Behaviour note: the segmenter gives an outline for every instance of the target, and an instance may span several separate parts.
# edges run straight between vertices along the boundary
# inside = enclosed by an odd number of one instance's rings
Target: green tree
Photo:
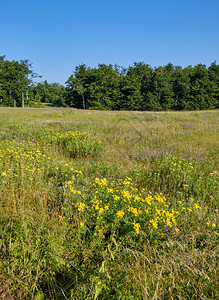
[[[27,105],[29,105],[28,90],[33,81],[33,78],[37,76],[32,70],[32,64],[27,60],[21,60],[20,62],[16,61],[12,61],[5,60],[4,55],[0,60],[0,86],[1,100],[3,105],[8,106],[20,106],[24,107],[25,103],[25,96],[26,98]]]
[[[113,67],[112,65],[98,64],[98,68],[90,69],[88,73],[86,86],[87,86],[88,103],[88,107],[94,109],[109,109],[111,110],[118,109],[120,100],[122,96],[121,89],[122,78],[120,72],[120,67],[116,65]]]
[[[152,70],[152,68],[148,65],[147,65],[142,62],[138,62],[140,63],[135,62],[133,66],[128,68],[125,75],[123,86],[123,91],[124,95],[123,100],[121,104],[122,109],[135,110],[144,110],[148,108],[148,98],[149,88],[151,84]]]
[[[171,79],[172,81],[172,76],[173,70],[172,66],[169,65],[168,67],[158,67],[153,70],[152,79],[150,90],[151,94],[154,95],[154,102],[156,109],[156,110],[160,110],[165,109],[163,110],[168,110],[172,108],[174,103],[174,96],[172,84]]]
[[[193,68],[191,73],[190,74],[190,86],[191,84],[190,93],[190,105],[191,103],[190,109],[200,110],[205,109],[209,108],[208,107],[207,102],[208,104],[208,98],[207,87],[209,86],[209,82],[208,71],[205,65],[199,64]]]
[[[87,84],[86,86],[87,77],[89,69],[88,70],[86,66],[87,65],[83,64],[82,65],[76,66],[74,72],[69,78],[66,82],[66,103],[69,105],[76,107],[85,109],[86,107],[86,100]],[[78,95],[80,99],[81,97],[81,102],[78,98]]]
[[[184,110],[188,108],[188,104],[190,92],[190,85],[189,68],[187,69],[182,69],[181,67],[177,66],[173,75],[172,82],[173,91],[174,95],[174,103],[172,108],[176,110]]]
[[[219,65],[216,64],[216,62],[213,62],[208,69],[208,76],[209,80],[207,88],[208,96],[207,100],[209,109],[218,109],[219,107]]]

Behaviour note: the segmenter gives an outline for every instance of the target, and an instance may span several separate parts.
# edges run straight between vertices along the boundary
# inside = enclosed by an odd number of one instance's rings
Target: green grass
[[[219,156],[218,111],[188,112],[111,112],[48,108],[34,109],[22,109],[0,108],[0,262],[0,299],[7,299],[197,299],[215,299],[219,298],[217,281],[218,275],[218,224]]]

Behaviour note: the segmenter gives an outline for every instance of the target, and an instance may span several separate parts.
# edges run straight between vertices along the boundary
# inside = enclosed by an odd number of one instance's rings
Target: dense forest
[[[143,111],[160,110],[194,110],[219,109],[219,65],[214,62],[207,68],[206,65],[200,64],[183,68],[170,63],[166,65],[153,68],[149,65],[142,62],[135,63],[127,68],[116,65],[112,65],[100,64],[95,68],[88,67],[84,64],[77,66],[66,82],[66,87],[57,83],[49,83],[45,81],[41,83],[37,83],[33,80],[40,76],[33,72],[32,65],[28,60],[16,61],[7,61],[4,56],[0,56],[0,106],[6,106],[23,107],[27,106],[38,107],[44,104],[55,106],[68,106],[81,109],[124,110],[138,110]]]

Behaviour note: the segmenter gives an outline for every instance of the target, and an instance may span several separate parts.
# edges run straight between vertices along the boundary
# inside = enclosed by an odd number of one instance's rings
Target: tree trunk
[[[9,97],[11,101],[11,90],[9,90]],[[16,100],[14,98],[14,107],[16,107]]]
[[[22,91],[22,108],[24,108],[24,97],[23,88]]]
[[[82,99],[83,105],[83,109],[85,109],[85,98],[83,93],[82,95]]]
[[[27,107],[29,107],[29,101],[28,94],[28,90],[26,90],[26,97],[27,103]]]

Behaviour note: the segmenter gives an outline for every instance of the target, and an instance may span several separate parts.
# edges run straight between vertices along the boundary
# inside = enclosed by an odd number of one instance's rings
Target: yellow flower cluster
[[[96,178],[94,184],[95,185],[97,185],[101,187],[102,186],[107,186],[107,179],[103,178],[105,179],[102,179]]]
[[[139,191],[133,184],[130,178],[126,178],[122,180],[108,182],[106,178],[96,178],[87,190],[85,194],[79,196],[83,197],[83,201],[76,205],[79,211],[83,212],[83,219],[79,220],[83,223],[86,218],[86,223],[96,224],[95,235],[100,236],[99,227],[101,227],[101,236],[103,237],[108,230],[115,230],[115,226],[123,226],[123,230],[129,230],[131,224],[132,224],[134,232],[138,234],[140,233],[140,227],[144,231],[154,232],[152,233],[158,232],[161,237],[167,229],[171,229],[176,233],[180,230],[177,225],[180,215],[185,214],[193,214],[198,216],[201,208],[192,198],[187,200],[185,203],[179,200],[177,209],[172,209],[170,204],[162,193],[153,195],[149,194],[145,194],[145,190]],[[74,179],[72,179],[68,191],[66,191],[66,197],[78,197],[80,193],[71,193],[74,183]],[[86,204],[86,214],[84,209]]]
[[[138,234],[139,234],[140,230],[140,224],[135,222],[133,222],[135,232]]]
[[[124,215],[125,214],[123,210],[121,210],[116,213],[116,214],[118,218],[121,217],[121,219]]]
[[[131,212],[136,216],[138,216],[138,214],[142,214],[142,213],[141,209],[134,207],[130,207],[129,205],[128,210],[130,212]]]
[[[76,205],[78,209],[78,211],[79,211],[83,212],[85,208],[85,203],[81,202],[77,203]]]
[[[60,132],[50,129],[46,129],[42,131],[39,137],[41,141],[42,142],[46,144],[50,143],[51,144],[60,147],[66,151],[70,154],[76,156],[81,156],[91,154],[98,153],[103,150],[102,149],[102,142],[96,137],[91,137],[85,132],[74,131]]]
[[[32,181],[35,179],[39,179],[40,175],[48,168],[49,157],[45,154],[47,149],[43,148],[40,151],[35,144],[31,142],[25,143],[21,143],[14,141],[6,141],[0,143],[0,180],[4,177],[6,181],[17,180],[22,180],[24,177],[26,182]]]

